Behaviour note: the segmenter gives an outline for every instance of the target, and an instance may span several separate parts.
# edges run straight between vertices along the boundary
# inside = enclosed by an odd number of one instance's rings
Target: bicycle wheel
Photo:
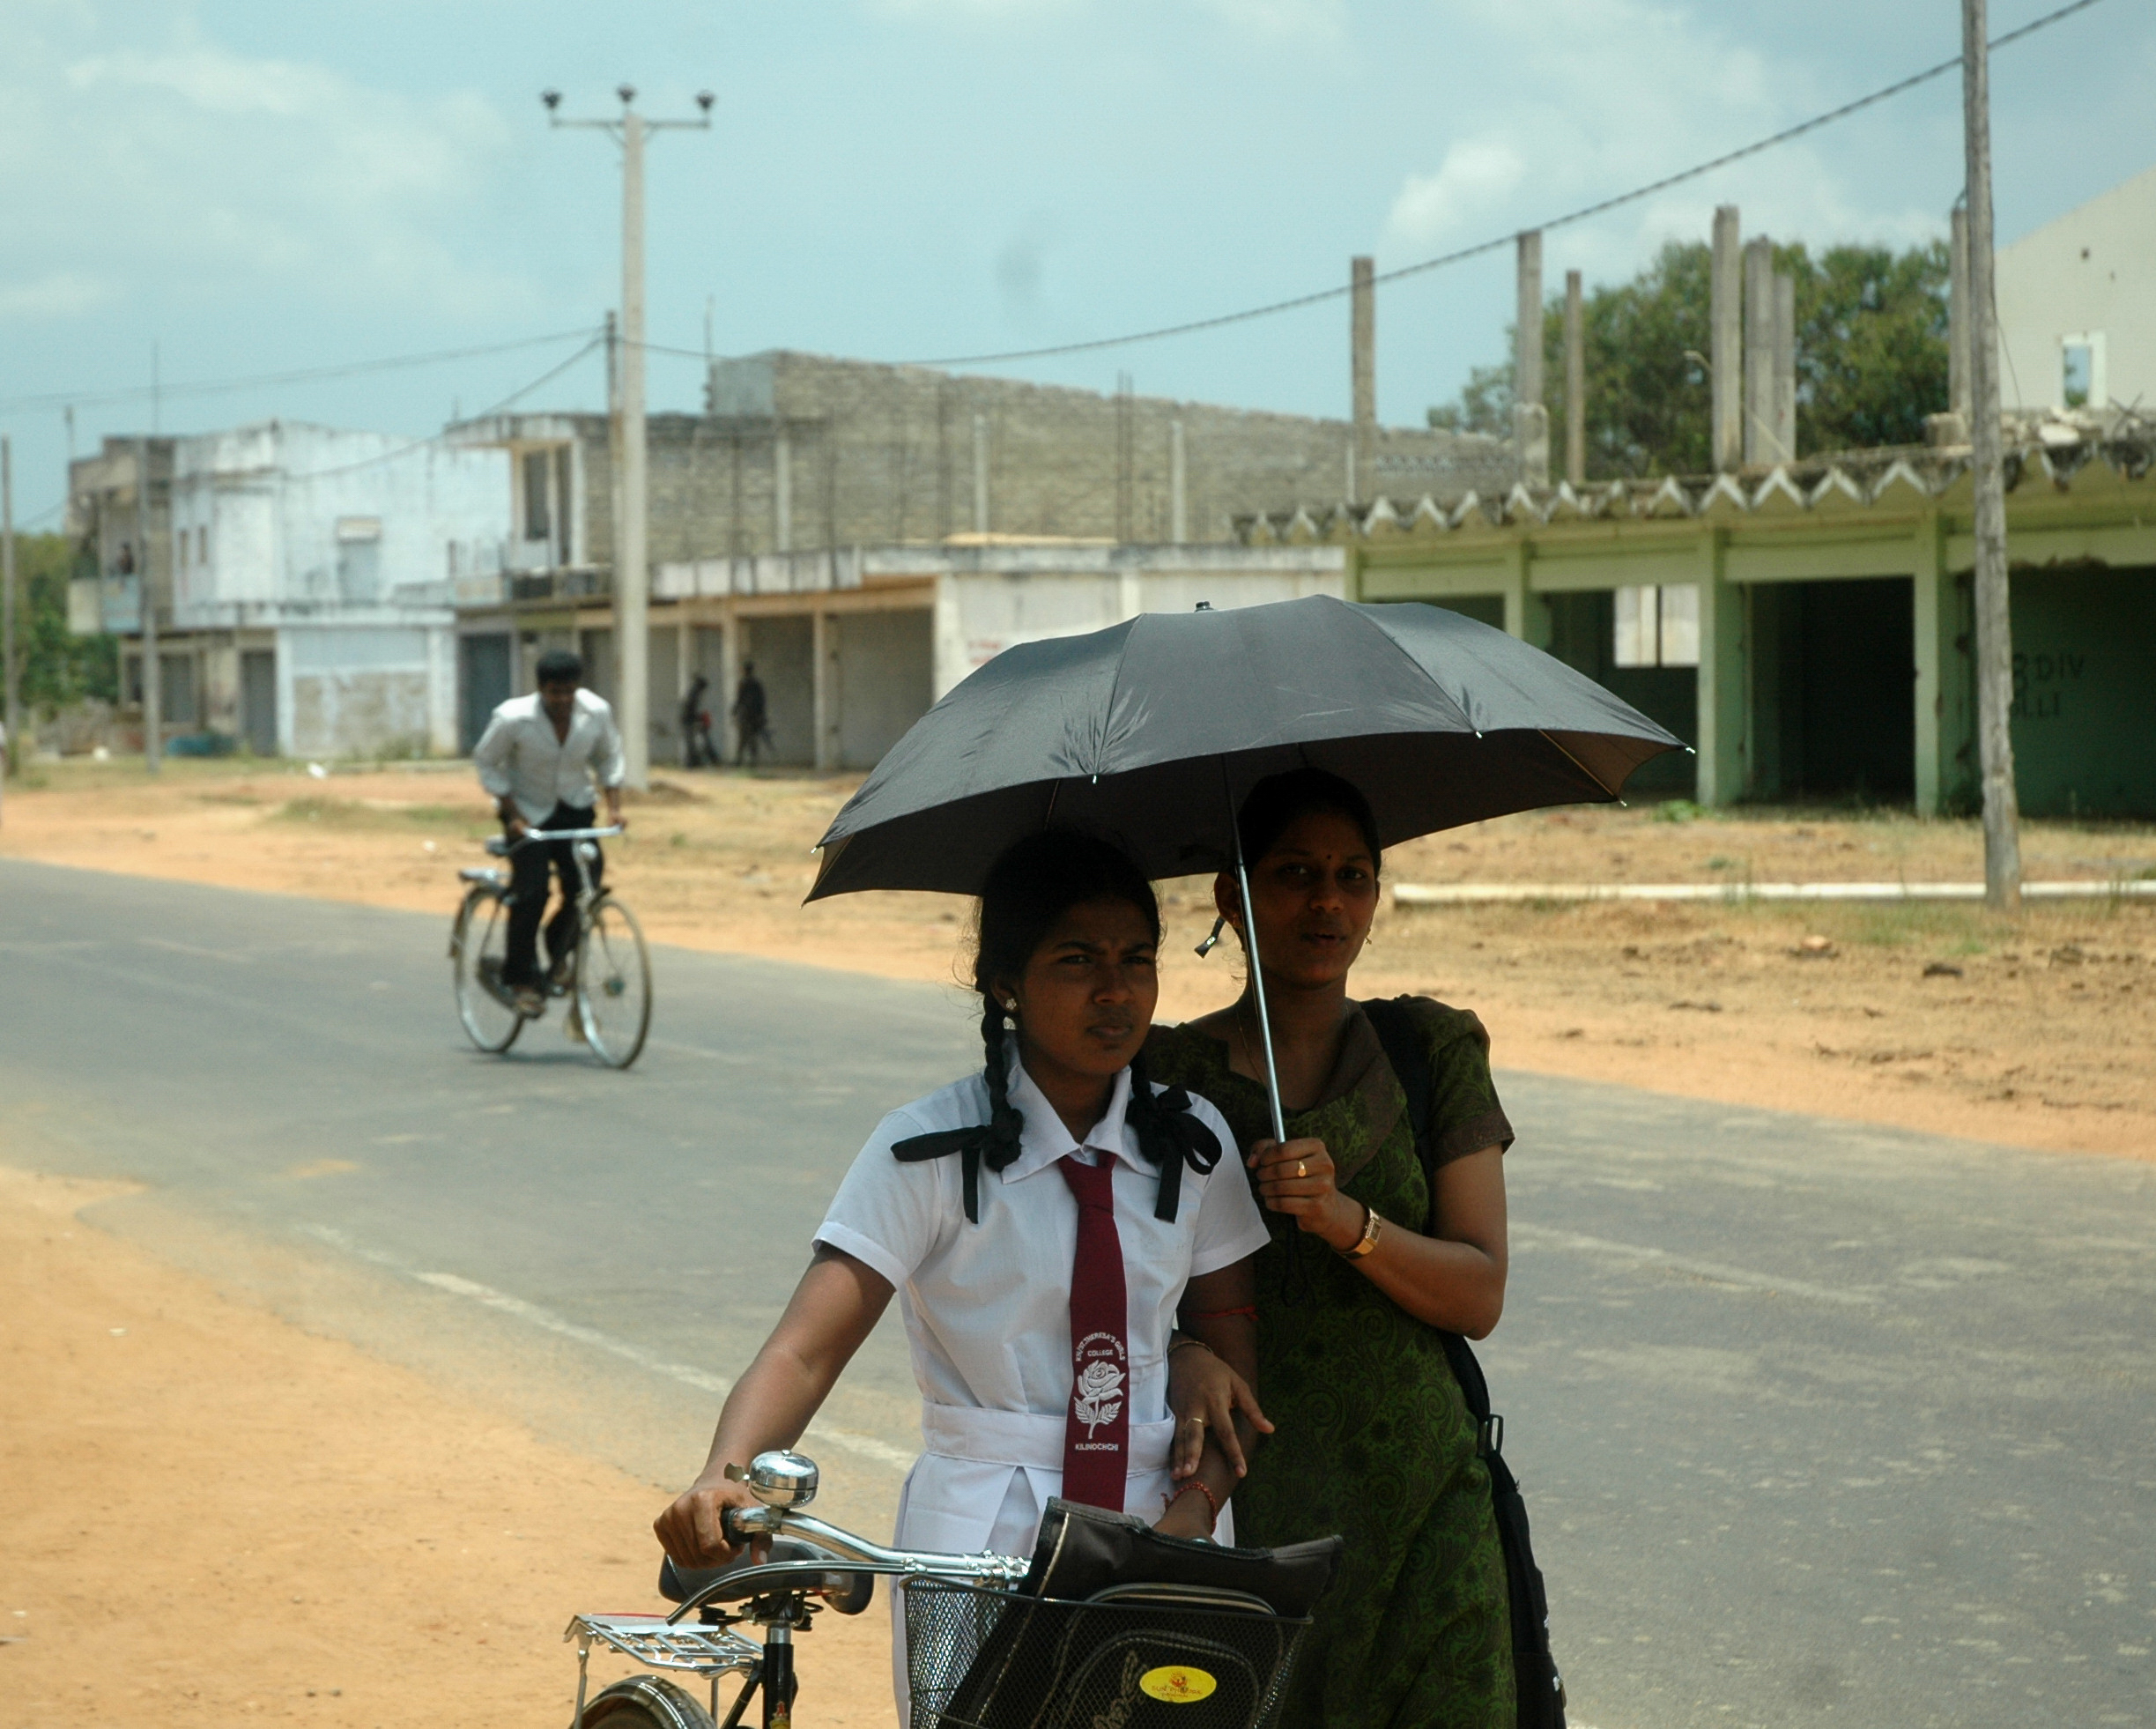
[[[610,1729],[712,1729],[713,1720],[708,1712],[678,1685],[656,1676],[641,1675],[607,1686],[586,1703],[581,1721],[584,1726],[604,1725]]]
[[[500,982],[500,970],[506,954],[508,908],[499,892],[477,885],[467,894],[457,914],[451,941],[455,994],[460,1021],[478,1049],[493,1054],[506,1051],[515,1042],[525,1020]]]
[[[625,1068],[633,1062],[645,1043],[651,1007],[651,979],[648,954],[640,926],[628,909],[611,894],[602,893],[592,906],[579,944],[575,984],[577,1005],[585,1037],[592,1051],[613,1068]]]

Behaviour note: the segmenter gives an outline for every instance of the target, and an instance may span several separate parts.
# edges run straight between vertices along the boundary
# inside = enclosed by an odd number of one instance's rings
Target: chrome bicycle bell
[[[813,1460],[790,1451],[769,1451],[755,1456],[745,1472],[730,1464],[724,1473],[733,1480],[745,1482],[759,1502],[774,1508],[803,1506],[814,1499],[819,1487],[819,1470]]]

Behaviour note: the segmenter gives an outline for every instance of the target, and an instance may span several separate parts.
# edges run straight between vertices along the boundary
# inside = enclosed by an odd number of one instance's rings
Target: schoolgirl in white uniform
[[[1172,1481],[1167,1354],[1179,1310],[1233,1369],[1254,1381],[1251,1258],[1268,1237],[1233,1153],[1233,1135],[1211,1103],[1145,1080],[1138,1058],[1155,1007],[1159,913],[1149,883],[1120,851],[1088,837],[1050,830],[1018,843],[993,869],[982,897],[974,984],[983,997],[984,1069],[889,1115],[859,1153],[816,1236],[812,1260],[777,1328],[727,1399],[703,1473],[656,1522],[662,1542],[678,1564],[709,1568],[735,1557],[719,1524],[723,1509],[754,1504],[723,1467],[796,1442],[896,1290],[923,1400],[924,1451],[906,1480],[893,1540],[900,1547],[1029,1554],[1047,1501],[1056,1495],[1145,1515],[1168,1532],[1233,1540],[1223,1513],[1237,1472],[1201,1425],[1184,1437]],[[901,1722],[908,1709],[901,1659],[897,1674]]]

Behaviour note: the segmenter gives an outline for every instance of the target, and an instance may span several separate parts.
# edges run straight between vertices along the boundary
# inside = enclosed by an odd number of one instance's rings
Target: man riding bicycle
[[[481,784],[494,798],[507,836],[514,843],[535,828],[547,831],[594,827],[595,785],[605,792],[609,824],[624,826],[620,790],[626,775],[623,746],[609,703],[581,685],[583,665],[575,653],[557,649],[542,655],[536,668],[537,693],[499,704],[472,755]],[[561,904],[546,929],[551,975],[558,983],[573,963],[579,938],[575,866],[569,842],[522,845],[510,854],[513,889],[501,980],[522,1013],[537,1015],[545,1009],[537,960],[537,938],[548,894],[550,870],[560,878]],[[589,875],[596,889],[604,867],[595,843]]]

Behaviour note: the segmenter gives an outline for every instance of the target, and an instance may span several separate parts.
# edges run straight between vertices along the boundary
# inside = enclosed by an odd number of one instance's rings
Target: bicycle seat
[[[460,879],[470,883],[499,884],[501,879],[500,872],[493,869],[485,867],[461,867],[459,872]]]
[[[871,1602],[875,1575],[835,1569],[830,1571],[762,1583],[752,1582],[739,1591],[722,1588],[706,1600],[715,1603],[730,1603],[777,1588],[806,1589],[822,1595],[831,1608],[848,1616],[862,1613]],[[682,1602],[715,1583],[765,1564],[745,1555],[724,1567],[714,1569],[681,1569],[668,1557],[663,1560],[658,1584],[660,1594],[671,1602]],[[767,1562],[797,1562],[830,1559],[826,1554],[799,1539],[781,1537],[772,1540]]]

